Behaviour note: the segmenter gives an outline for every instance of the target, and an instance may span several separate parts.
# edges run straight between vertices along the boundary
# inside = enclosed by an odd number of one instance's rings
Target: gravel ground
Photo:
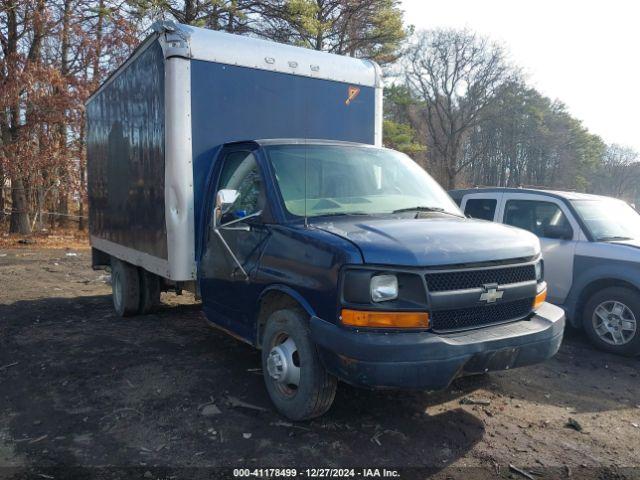
[[[209,326],[192,297],[163,294],[163,305],[150,315],[123,320],[114,316],[106,272],[90,270],[90,250],[39,249],[0,249],[0,477],[27,478],[101,477],[182,478],[221,473],[215,467],[352,467],[403,468],[403,476],[423,476],[428,472],[439,478],[640,478],[640,360],[613,356],[592,349],[580,332],[567,331],[564,345],[554,359],[537,366],[456,381],[448,391],[436,394],[412,392],[373,392],[340,385],[335,404],[326,416],[311,422],[292,424],[275,412],[264,389],[258,352]]]

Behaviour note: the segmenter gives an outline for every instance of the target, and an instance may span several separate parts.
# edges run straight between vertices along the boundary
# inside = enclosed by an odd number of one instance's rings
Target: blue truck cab
[[[443,390],[457,377],[533,364],[556,354],[564,331],[564,310],[545,302],[546,291],[538,239],[527,231],[465,217],[449,196],[424,170],[404,154],[381,147],[382,89],[379,68],[370,62],[163,22],[132,56],[87,102],[88,160],[91,241],[94,268],[111,268],[114,307],[121,316],[145,314],[159,301],[160,290],[191,290],[200,297],[206,317],[213,325],[260,349],[265,386],[277,410],[293,420],[309,419],[325,413],[333,402],[338,380],[368,388]]]

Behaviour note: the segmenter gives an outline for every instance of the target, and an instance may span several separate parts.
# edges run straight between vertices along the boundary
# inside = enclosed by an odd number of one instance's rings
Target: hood
[[[313,226],[347,239],[357,245],[361,250],[365,263],[407,266],[436,266],[504,260],[534,256],[540,253],[540,244],[538,238],[527,231],[487,221],[453,217],[411,218],[376,218],[351,216],[322,221],[311,222]]]
[[[607,242],[613,245],[622,245],[631,247],[640,248],[640,239],[630,239],[628,240],[619,240],[615,241]]]

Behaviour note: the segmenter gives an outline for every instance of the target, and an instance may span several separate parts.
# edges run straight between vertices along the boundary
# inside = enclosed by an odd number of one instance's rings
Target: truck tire
[[[123,261],[113,258],[111,263],[112,267],[111,279],[113,304],[116,312],[119,316],[124,317],[134,315],[138,313],[140,302],[140,290],[138,270],[137,268]]]
[[[267,320],[262,345],[262,366],[266,387],[272,401],[279,412],[288,418],[295,421],[311,419],[323,415],[332,405],[337,387],[337,380],[326,371],[319,358],[315,344],[311,341],[307,318],[301,311],[293,309],[284,309],[272,313]]]
[[[154,307],[158,305],[160,301],[160,277],[143,269],[139,269],[140,289],[140,299],[138,313],[144,315],[152,311]]]
[[[593,344],[603,350],[620,355],[633,356],[640,354],[640,298],[637,292],[625,287],[609,287],[599,291],[588,300],[583,310],[583,327]]]

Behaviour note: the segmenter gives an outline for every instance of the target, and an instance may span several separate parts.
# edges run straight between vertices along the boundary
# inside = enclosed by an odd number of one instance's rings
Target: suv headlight
[[[370,292],[372,301],[377,303],[378,302],[393,300],[398,298],[398,280],[396,275],[378,275],[371,277],[370,286]]]
[[[540,283],[543,279],[544,275],[544,268],[543,261],[541,258],[535,265],[535,273],[536,281]]]

